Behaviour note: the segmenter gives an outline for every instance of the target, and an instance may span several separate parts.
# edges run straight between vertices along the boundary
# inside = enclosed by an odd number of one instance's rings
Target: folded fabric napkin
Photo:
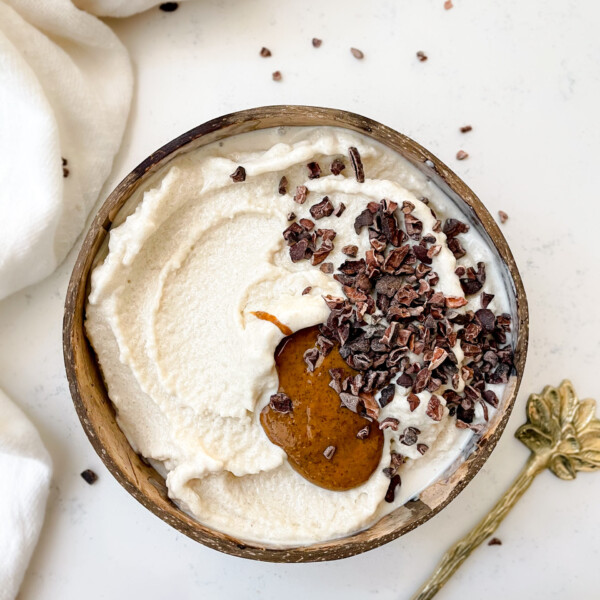
[[[50,458],[35,428],[20,409],[0,389],[0,479],[1,483],[0,500],[0,600],[12,600],[18,591],[31,555],[36,544],[43,521],[52,470]]]
[[[77,0],[75,5],[72,0],[0,0],[0,183],[0,299],[49,275],[62,261],[82,231],[89,213],[111,169],[114,157],[120,145],[130,107],[133,85],[132,71],[127,51],[110,28],[95,16],[127,16],[159,4],[159,0]],[[0,394],[0,600],[12,600],[17,593],[42,525],[51,472],[50,459],[34,427],[4,393]]]

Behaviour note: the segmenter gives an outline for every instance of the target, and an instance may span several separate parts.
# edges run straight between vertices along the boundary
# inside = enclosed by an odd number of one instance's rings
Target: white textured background
[[[570,376],[580,396],[600,396],[598,378],[600,351],[600,252],[597,232],[600,213],[597,179],[600,139],[597,108],[600,103],[600,6],[596,0],[454,0],[455,8],[444,11],[443,0],[229,1],[192,0],[170,15],[155,9],[126,21],[108,21],[132,53],[138,83],[126,137],[103,199],[114,184],[153,150],[187,129],[227,112],[265,104],[294,103],[336,107],[362,113],[413,137],[456,170],[476,192],[495,216],[500,208],[511,216],[503,228],[523,275],[531,309],[531,342],[522,391],[502,441],[478,476],[447,509],[419,529],[382,548],[341,562],[309,565],[273,565],[244,561],[211,551],[177,533],[134,501],[109,475],[85,438],[72,406],[63,369],[61,342],[62,307],[74,252],[51,278],[0,303],[0,385],[24,407],[39,427],[56,464],[47,520],[20,596],[21,600],[221,598],[312,599],[408,599],[447,547],[482,517],[525,462],[527,451],[512,435],[523,419],[526,395]],[[600,474],[581,474],[575,482],[563,482],[544,472],[498,531],[503,546],[482,546],[439,595],[440,600],[530,598],[571,600],[598,598],[600,547]],[[94,486],[87,486],[78,473],[91,466],[101,477]],[[359,62],[349,54],[350,45],[363,49],[366,58]],[[454,156],[460,147],[470,153],[470,159],[458,163]],[[267,60],[257,55],[264,44],[274,52]],[[310,46],[313,35],[324,39],[320,50]],[[457,128],[472,123],[474,131],[463,136]],[[430,56],[424,64],[415,59],[418,49]],[[283,82],[272,82],[271,71],[283,72]]]

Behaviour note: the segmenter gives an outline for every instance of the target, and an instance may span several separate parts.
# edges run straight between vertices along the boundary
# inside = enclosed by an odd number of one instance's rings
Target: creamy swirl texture
[[[419,440],[430,448],[423,456],[414,445],[401,447],[408,460],[402,468],[402,485],[392,505],[383,501],[390,480],[382,473],[398,443],[399,433],[387,428],[381,465],[364,485],[340,493],[315,486],[292,469],[282,449],[270,442],[260,424],[259,413],[279,387],[273,354],[283,335],[279,328],[251,313],[265,311],[294,331],[324,322],[330,314],[323,295],[344,296],[339,282],[307,261],[293,263],[282,235],[291,212],[310,219],[309,208],[326,194],[337,207],[342,201],[347,208],[341,216],[330,215],[318,221],[318,227],[330,227],[338,233],[328,260],[337,266],[345,260],[341,247],[355,244],[362,255],[370,247],[366,230],[356,235],[353,222],[368,202],[387,198],[401,205],[406,200],[415,206],[413,214],[423,223],[423,234],[434,235],[441,249],[431,262],[440,279],[434,288],[448,296],[464,296],[456,271],[457,262],[442,232],[435,232],[434,208],[438,218],[465,218],[445,194],[398,154],[366,137],[340,128],[275,128],[239,135],[175,158],[148,186],[132,214],[110,232],[107,255],[93,272],[86,321],[87,334],[97,354],[110,397],[117,410],[119,424],[135,450],[152,462],[165,476],[171,498],[205,525],[247,540],[284,545],[322,541],[358,531],[415,496],[459,458],[473,432],[458,428],[446,409],[440,422],[425,415],[431,392],[421,391],[419,407],[410,412],[406,388],[397,386],[394,401],[383,408],[381,418],[392,417],[420,431]],[[509,304],[500,271],[486,242],[473,228],[461,238],[467,254],[460,262],[468,266],[484,261],[488,275],[483,291],[495,295],[489,308],[506,313]],[[324,166],[345,155],[351,146],[358,148],[364,165],[366,182],[358,183],[349,165],[336,177],[324,169],[320,179],[308,179],[307,162],[317,161]],[[308,187],[308,200],[301,206],[292,197],[299,184]],[[229,177],[242,164],[247,178],[238,184]],[[474,294],[462,310],[478,310],[481,301]],[[285,174],[291,193],[280,195],[277,186]],[[460,365],[465,361],[459,340],[453,350]],[[490,386],[502,399],[503,385]],[[476,419],[482,420],[481,408],[476,409]]]

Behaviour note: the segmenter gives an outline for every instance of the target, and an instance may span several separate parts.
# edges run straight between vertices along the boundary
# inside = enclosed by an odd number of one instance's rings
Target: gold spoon
[[[541,394],[531,394],[527,403],[527,422],[516,431],[515,436],[531,450],[531,455],[521,472],[491,511],[470,533],[455,544],[448,550],[429,579],[412,598],[412,600],[428,600],[434,597],[460,566],[477,547],[494,532],[511,509],[529,487],[536,476],[547,468],[558,477],[565,480],[574,480],[578,471],[594,471],[600,469],[600,420],[595,417],[596,402],[592,399],[578,400],[570,380],[564,380],[557,389],[547,385]]]

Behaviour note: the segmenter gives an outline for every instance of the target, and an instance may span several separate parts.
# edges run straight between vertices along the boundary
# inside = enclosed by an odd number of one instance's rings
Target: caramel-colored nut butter
[[[284,450],[292,467],[312,483],[330,490],[343,491],[356,487],[366,482],[377,467],[381,459],[384,437],[376,422],[370,423],[357,414],[340,405],[339,395],[329,386],[330,378],[329,369],[342,368],[350,375],[357,373],[344,362],[336,346],[313,372],[309,372],[303,357],[305,351],[314,347],[318,333],[318,327],[309,327],[283,339],[274,354],[279,380],[279,391],[288,395],[292,399],[293,413],[280,413],[267,406],[261,414],[261,422],[269,439]],[[366,425],[370,425],[369,435],[364,439],[358,439],[357,434]],[[331,446],[335,448],[333,456],[328,460],[323,452]]]

